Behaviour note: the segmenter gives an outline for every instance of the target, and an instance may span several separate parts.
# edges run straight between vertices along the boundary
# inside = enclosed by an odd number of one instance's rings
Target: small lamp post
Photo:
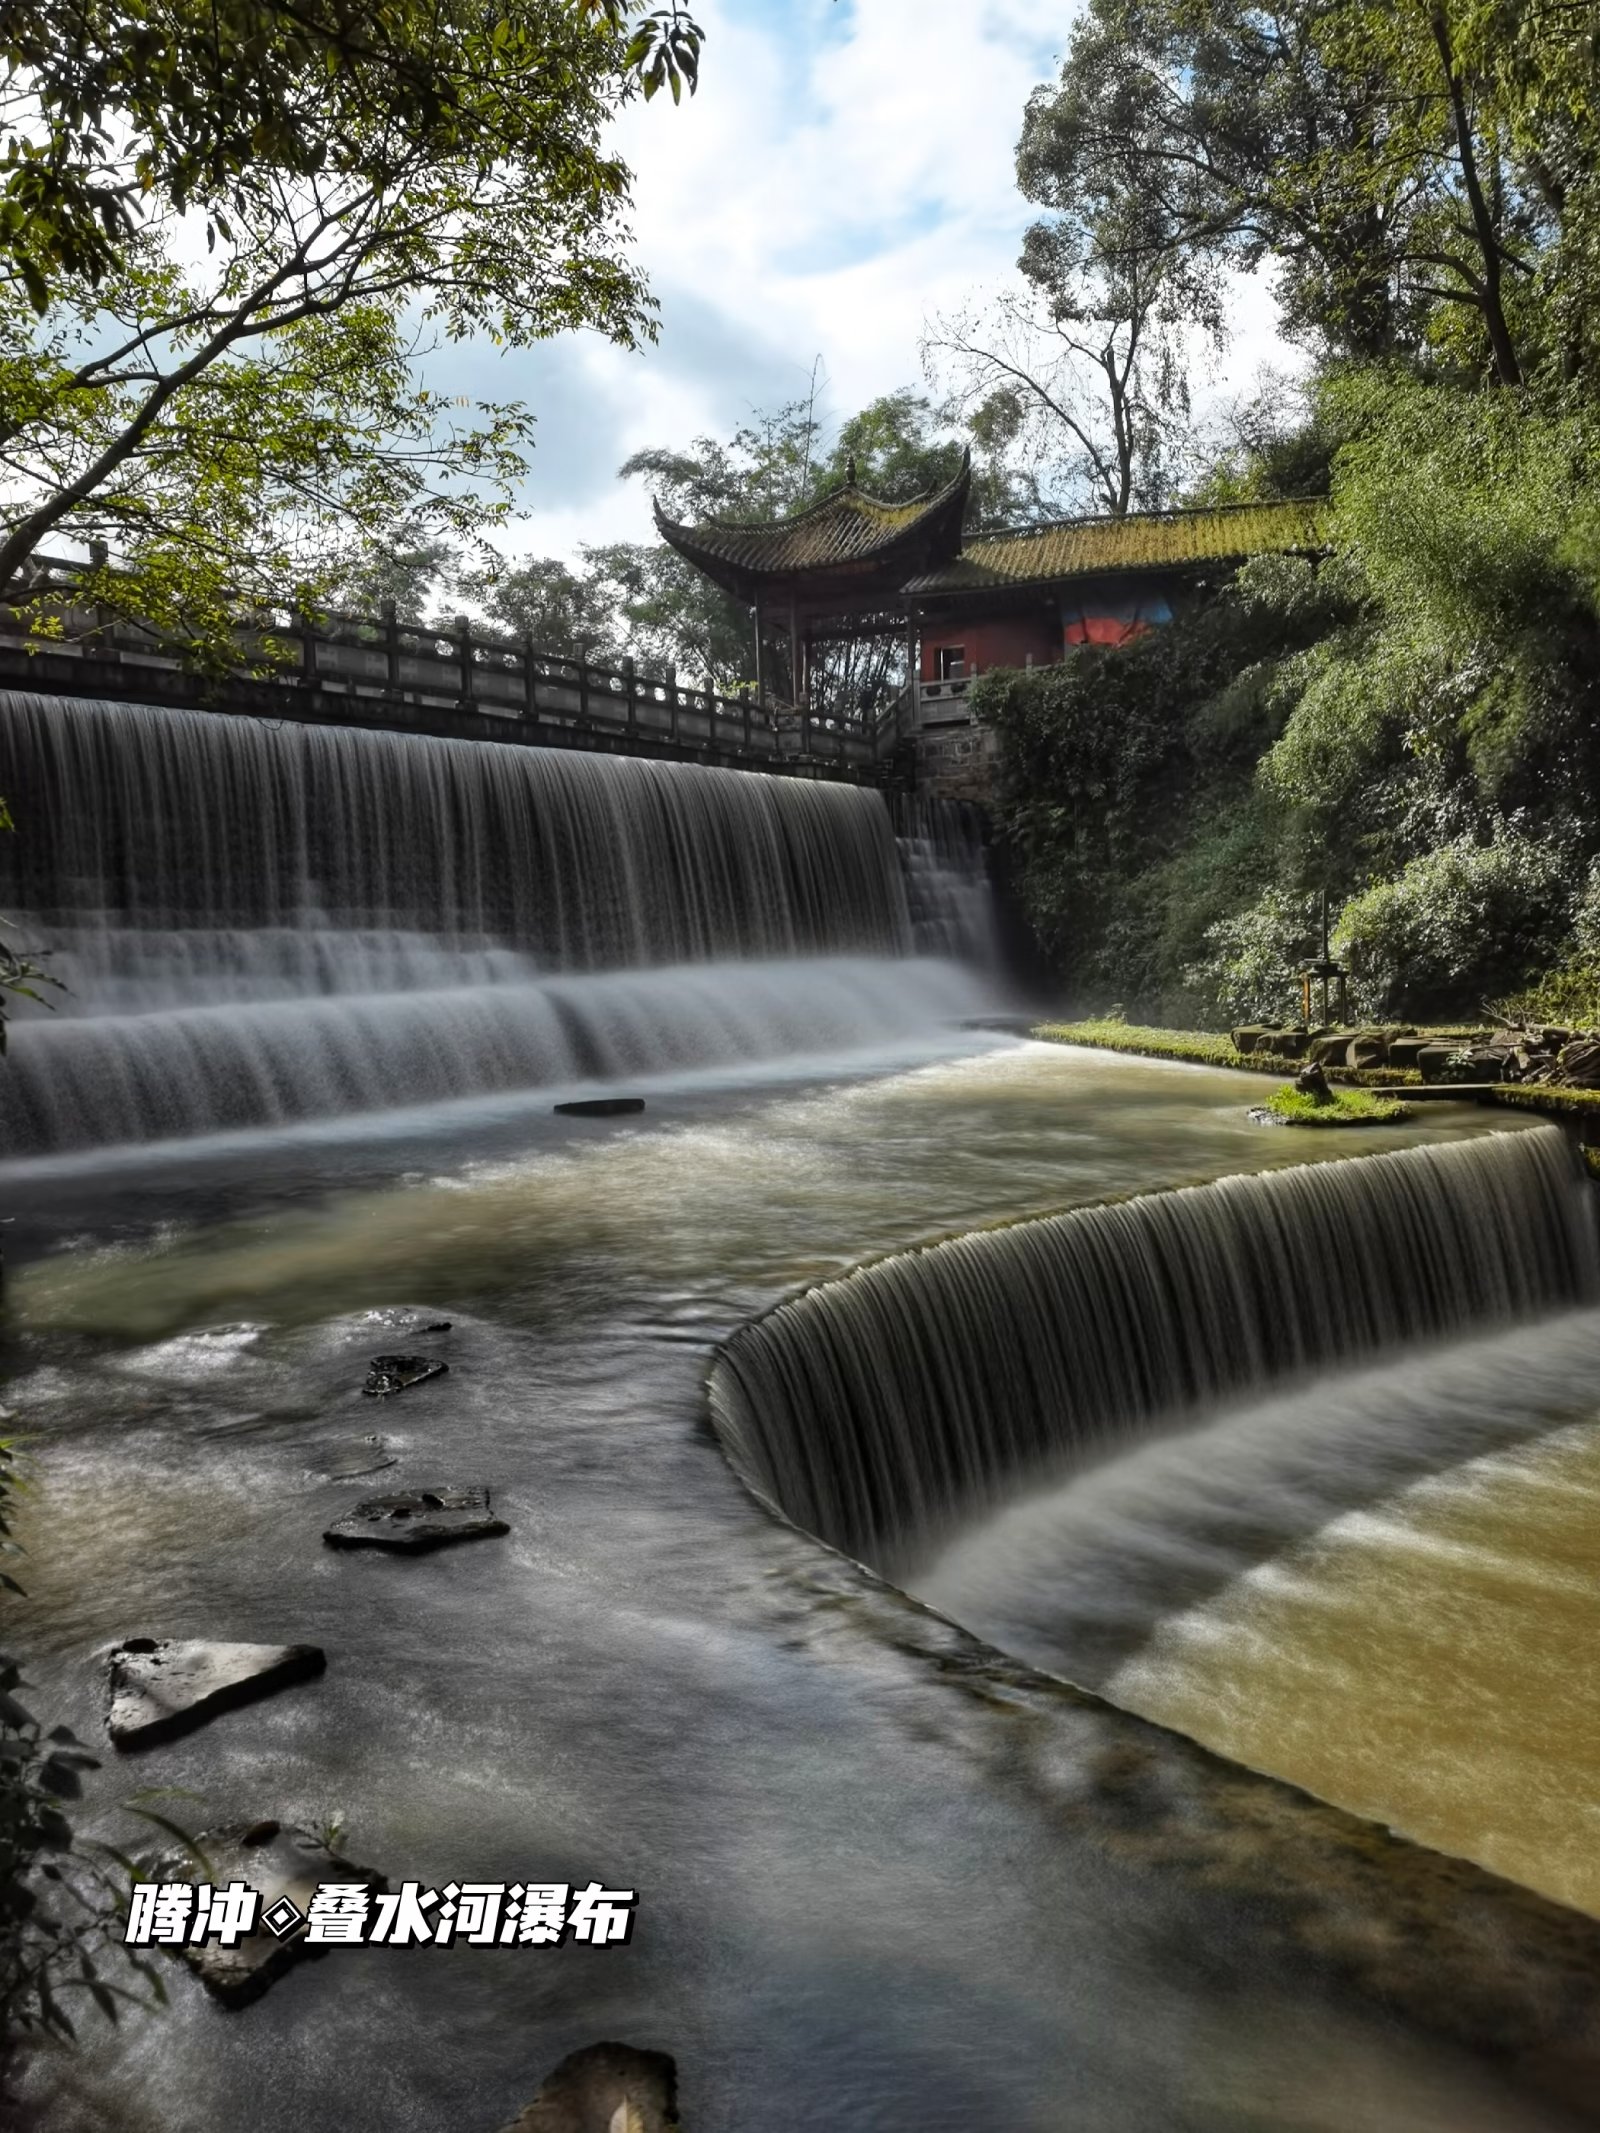
[[[1299,973],[1302,991],[1303,1021],[1310,1027],[1312,986],[1314,981],[1320,983],[1321,1005],[1321,1027],[1328,1028],[1330,1011],[1330,981],[1337,981],[1339,1018],[1342,1025],[1348,1018],[1347,993],[1348,969],[1331,957],[1330,947],[1328,893],[1324,887],[1321,897],[1321,959],[1301,964]]]

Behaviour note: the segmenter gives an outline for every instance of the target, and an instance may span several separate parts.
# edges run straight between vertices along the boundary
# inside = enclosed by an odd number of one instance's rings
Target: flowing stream
[[[641,1892],[626,1948],[337,1950],[231,2017],[175,1973],[171,2005],[35,2069],[44,2133],[484,2127],[506,2123],[563,2053],[606,2035],[674,2052],[691,2133],[827,2132],[1540,2133],[1594,2118],[1475,2049],[1475,2020],[1418,2027],[1347,1984],[1312,1932],[1286,1944],[1185,1858],[1141,1864],[1086,1811],[1101,1756],[1162,1735],[941,1651],[942,1626],[757,1504],[706,1425],[710,1370],[742,1473],[795,1518],[870,1556],[1009,1649],[1204,1736],[1203,1704],[1247,1732],[1245,1674],[1186,1697],[1172,1651],[1265,1564],[1442,1481],[1582,1441],[1600,1346],[1592,1224],[1567,1152],[1548,1130],[1453,1105],[1384,1134],[1380,1163],[1347,1168],[1341,1136],[1252,1128],[1253,1079],[988,1037],[962,1026],[994,1004],[978,857],[953,819],[892,829],[875,795],[769,779],[13,698],[0,725],[0,781],[21,821],[0,895],[59,956],[71,997],[17,1031],[0,1183],[7,1261],[6,1402],[28,1442],[26,1597],[13,1616],[39,1708],[102,1741],[98,1655],[130,1633],[321,1642],[327,1674],[90,1778],[96,1824],[126,1842],[128,1796],[154,1785],[185,1822],[346,1819],[346,1849],[397,1879],[595,1879]],[[902,1388],[942,1341],[953,1370],[923,1444],[902,1390],[800,1446],[797,1380],[736,1418],[726,1379],[807,1312],[824,1327],[836,1292],[881,1298]],[[335,1553],[321,1530],[363,1495],[447,1482],[489,1486],[510,1536],[416,1561]],[[359,1390],[372,1353],[435,1352],[449,1374],[384,1402]],[[553,1100],[626,1077],[650,1107],[626,1121],[554,1117]],[[1002,1219],[1030,1225],[852,1275],[854,1263]],[[902,1267],[968,1267],[917,1321]],[[1096,1358],[1056,1402],[1072,1325]],[[1183,1763],[1215,1826],[1227,1785]],[[1038,1246],[1025,1299],[999,1271]],[[988,1323],[1015,1344],[962,1367]],[[1012,1434],[982,1447],[984,1400]],[[1426,1728],[1458,1724],[1442,1685]]]

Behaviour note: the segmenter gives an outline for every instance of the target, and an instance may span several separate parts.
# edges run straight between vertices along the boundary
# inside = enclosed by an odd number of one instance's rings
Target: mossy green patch
[[[1331,1098],[1320,1099],[1287,1083],[1272,1094],[1264,1108],[1276,1118],[1292,1124],[1319,1127],[1340,1127],[1400,1123],[1412,1117],[1412,1108],[1394,1099],[1373,1094],[1358,1088],[1342,1088],[1331,1091]]]

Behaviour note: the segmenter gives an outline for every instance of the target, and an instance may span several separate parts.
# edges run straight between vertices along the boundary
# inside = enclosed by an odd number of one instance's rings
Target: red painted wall
[[[1030,661],[1037,665],[1054,663],[1063,656],[1061,625],[1057,614],[1044,609],[1035,614],[984,619],[933,617],[923,623],[921,677],[926,683],[939,679],[938,649],[943,646],[964,646],[967,678],[996,666],[1025,667]]]

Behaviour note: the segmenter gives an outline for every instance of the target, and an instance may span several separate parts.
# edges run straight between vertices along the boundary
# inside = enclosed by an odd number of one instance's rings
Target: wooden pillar
[[[459,637],[460,681],[462,702],[471,704],[475,696],[475,668],[471,624],[468,616],[462,615],[456,618]]]
[[[391,599],[382,602],[381,612],[384,629],[387,688],[392,696],[398,696],[400,692],[400,642],[396,603]]]
[[[800,681],[800,638],[796,602],[791,598],[789,614],[790,665],[790,679],[793,702],[797,708],[801,704]]]
[[[914,601],[908,606],[907,629],[908,686],[912,728],[917,728],[920,724],[920,610]]]
[[[765,679],[765,663],[763,641],[763,621],[759,596],[753,605],[755,664],[755,687],[757,703],[764,703],[766,694]]]

